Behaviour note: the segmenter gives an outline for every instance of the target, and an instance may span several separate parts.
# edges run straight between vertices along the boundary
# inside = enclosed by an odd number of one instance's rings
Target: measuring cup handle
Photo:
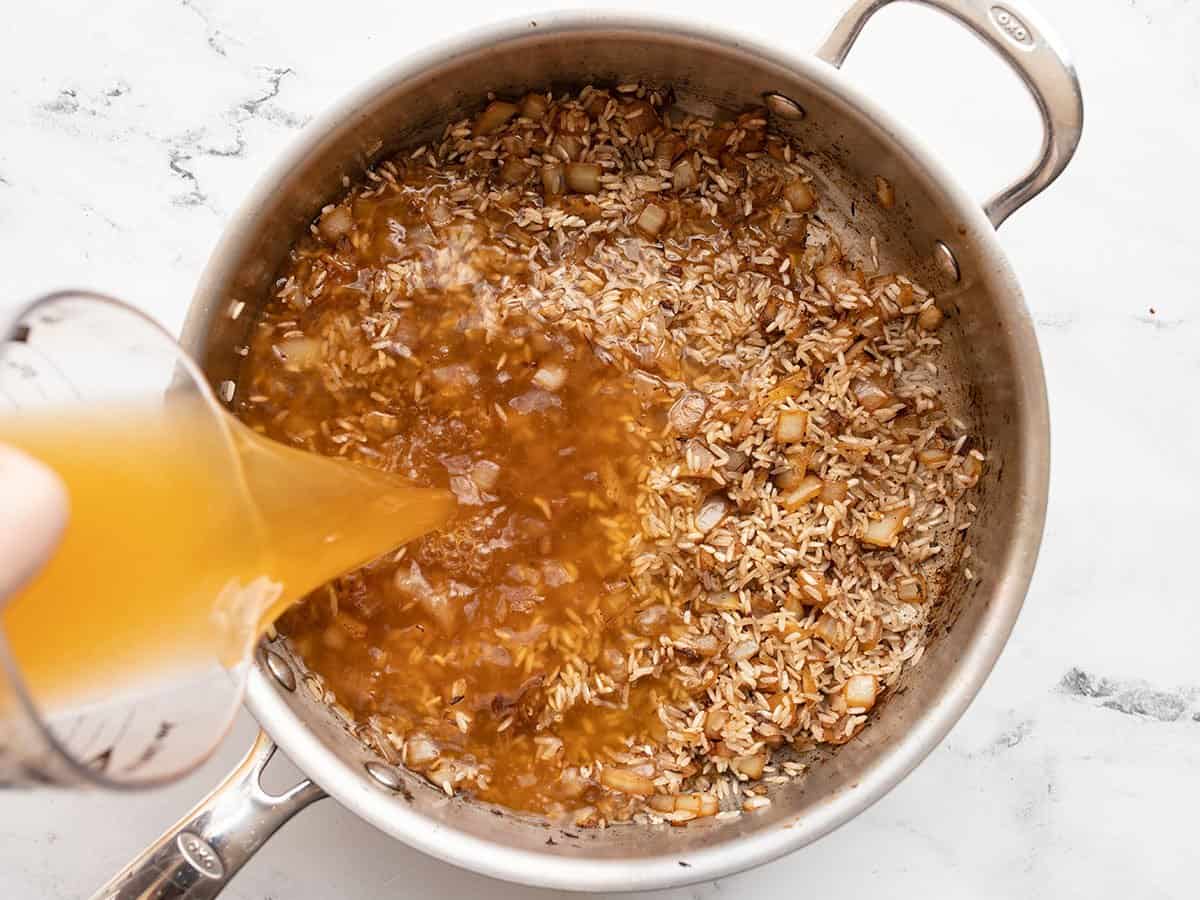
[[[250,752],[228,778],[168,831],[119,872],[93,896],[93,900],[209,900],[216,897],[261,845],[295,814],[313,802],[327,796],[321,788],[307,779],[279,796],[266,793],[259,782],[261,774],[277,748],[265,732],[260,732]]]
[[[912,0],[954,18],[980,38],[1009,65],[1022,80],[1035,102],[1043,125],[1043,139],[1037,160],[1020,178],[985,202],[984,212],[997,229],[1006,218],[1050,185],[1070,162],[1081,137],[1083,118],[1083,102],[1079,81],[1065,48],[1035,13],[1014,0]],[[818,57],[839,69],[869,18],[895,0],[856,0],[815,53]]]

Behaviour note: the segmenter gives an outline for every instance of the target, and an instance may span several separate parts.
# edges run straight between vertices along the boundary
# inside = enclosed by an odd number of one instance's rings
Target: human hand
[[[0,604],[16,592],[48,562],[60,540],[67,524],[69,512],[69,501],[66,487],[51,469],[19,450],[0,444]]]

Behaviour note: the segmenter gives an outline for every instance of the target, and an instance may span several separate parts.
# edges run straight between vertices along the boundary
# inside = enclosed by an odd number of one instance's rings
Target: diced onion
[[[458,617],[447,596],[439,590],[434,589],[414,560],[408,571],[399,568],[392,578],[397,590],[415,600],[430,618],[434,620],[446,634],[453,635]]]
[[[917,319],[919,327],[926,331],[934,331],[938,329],[944,320],[944,314],[936,305],[931,304],[922,309],[919,313]]]
[[[711,740],[715,740],[720,739],[722,731],[728,721],[728,711],[724,708],[719,708],[715,709],[709,709],[706,714],[704,727],[705,733]]]
[[[508,185],[518,185],[524,183],[533,172],[533,168],[517,157],[510,157],[501,166],[500,175],[501,181]]]
[[[864,378],[856,378],[851,383],[851,390],[857,401],[864,409],[873,412],[891,404],[895,401],[894,397],[884,386],[874,379]]]
[[[680,434],[687,435],[693,434],[699,427],[707,411],[708,403],[703,394],[695,391],[687,391],[674,403],[668,413],[668,421],[672,428]]]
[[[705,604],[712,609],[720,611],[739,611],[741,608],[741,603],[737,595],[731,592],[726,591],[710,592],[705,597]]]
[[[477,385],[479,378],[470,365],[463,363],[457,363],[432,369],[431,376],[436,385],[444,392],[452,394],[461,394]]]
[[[528,391],[509,400],[509,407],[521,414],[538,413],[561,407],[563,402],[553,393],[537,387],[533,387]]]
[[[660,123],[652,105],[647,101],[638,99],[626,103],[623,111],[626,130],[633,136],[636,137],[654,130]]]
[[[600,178],[602,170],[599,165],[591,163],[581,163],[573,162],[566,165],[565,175],[567,187],[572,191],[578,193],[597,193],[601,190]]]
[[[792,444],[787,447],[787,464],[800,475],[805,474],[808,470],[812,459],[816,452],[816,448],[810,445]]]
[[[652,779],[629,769],[606,767],[599,773],[599,779],[602,785],[612,790],[622,793],[647,797],[655,793],[655,786]]]
[[[917,457],[921,464],[931,468],[942,466],[952,458],[952,454],[948,451],[944,449],[934,448],[926,448],[917,452]]]
[[[542,579],[548,587],[558,587],[576,582],[578,575],[578,569],[573,563],[569,566],[556,560],[544,560],[541,566]]]
[[[762,777],[766,762],[766,754],[757,754],[753,755],[736,757],[732,762],[731,767],[734,771],[752,780],[757,780]]]
[[[599,812],[595,806],[589,805],[578,808],[572,814],[573,823],[578,827],[593,827],[597,825],[599,821]]]
[[[798,442],[804,440],[807,430],[809,418],[809,413],[804,410],[786,410],[780,413],[776,426],[775,433],[776,440],[782,443]]]
[[[684,159],[677,164],[672,171],[672,187],[677,191],[683,191],[695,186],[697,182],[696,174],[693,166],[690,160]]]
[[[510,119],[518,113],[518,107],[511,103],[497,100],[490,102],[477,119],[472,134],[476,137],[490,135],[501,129]]]
[[[547,391],[556,391],[564,385],[567,379],[567,371],[564,366],[553,364],[547,364],[540,366],[532,379],[533,384]]]
[[[664,169],[670,168],[672,164],[687,147],[677,135],[669,134],[656,141],[654,159],[657,165]]]
[[[440,752],[436,744],[426,736],[418,733],[409,737],[405,744],[404,760],[406,765],[414,769],[422,769],[439,758]]]
[[[651,203],[646,205],[636,221],[636,227],[650,237],[656,237],[667,223],[668,216],[667,211],[655,204]]]
[[[919,604],[924,602],[926,598],[927,586],[924,578],[919,575],[914,575],[899,580],[896,585],[897,595],[902,602],[913,604]]]
[[[727,460],[725,466],[725,471],[730,474],[740,474],[744,472],[750,464],[750,458],[746,453],[736,448],[733,448],[726,451]]]
[[[728,513],[729,509],[729,500],[719,495],[713,495],[706,499],[697,513],[695,522],[697,530],[707,533],[721,523]]]
[[[634,629],[643,636],[651,636],[660,632],[668,617],[666,605],[657,604],[639,612],[634,620]]]
[[[678,795],[676,802],[676,810],[681,810],[693,812],[700,817],[714,816],[719,810],[719,802],[716,794],[709,792],[696,792]]]
[[[650,808],[658,812],[671,812],[675,810],[675,795],[666,795],[656,794],[650,798],[649,803]]]
[[[869,521],[862,534],[862,541],[873,546],[888,548],[894,547],[902,529],[904,521],[911,511],[910,507],[902,506],[884,513],[880,518]]]
[[[497,484],[501,468],[494,462],[487,460],[480,460],[473,464],[470,471],[470,477],[481,490],[491,490]]]
[[[774,475],[773,481],[781,492],[789,492],[796,489],[805,477],[808,454],[796,454],[799,459],[789,458],[787,467]]]
[[[528,93],[522,100],[520,106],[520,115],[533,121],[541,121],[548,109],[548,102],[546,98],[543,94],[535,93]]]
[[[768,400],[775,403],[779,403],[786,399],[797,396],[809,388],[812,383],[812,371],[807,367],[803,367],[779,380],[768,394]]]
[[[832,480],[830,481],[823,481],[820,493],[820,500],[824,503],[840,502],[845,500],[848,495],[848,485],[843,481]]]
[[[801,671],[801,685],[803,693],[809,695],[813,695],[817,694],[818,688],[817,682],[811,666],[805,665]]]
[[[882,621],[877,618],[869,618],[862,624],[862,632],[859,637],[859,647],[865,651],[869,651],[878,646],[882,636]]]
[[[816,204],[816,196],[809,184],[802,180],[796,179],[783,188],[783,196],[794,212],[805,212],[813,208]]]
[[[853,675],[846,683],[844,690],[845,703],[848,708],[856,708],[866,710],[871,709],[875,704],[877,692],[877,682],[874,675]]]
[[[322,238],[332,243],[337,241],[341,237],[350,232],[353,226],[353,218],[350,210],[345,205],[340,205],[333,208],[321,216],[318,225],[318,230]]]
[[[705,634],[697,637],[691,642],[691,646],[694,651],[705,657],[711,657],[716,655],[720,650],[720,641],[715,635],[709,634]]]
[[[758,641],[752,638],[748,638],[735,643],[727,652],[727,657],[732,661],[737,662],[747,660],[751,658],[758,653],[760,646]]]
[[[814,627],[814,634],[831,648],[839,651],[844,648],[846,641],[846,630],[840,621],[827,613],[822,613]]]
[[[285,361],[285,366],[288,370],[297,371],[314,367],[320,364],[322,358],[323,344],[320,339],[309,337],[293,337],[281,341],[278,345],[279,351],[283,354]]]
[[[469,477],[461,475],[451,476],[449,486],[461,505],[472,506],[482,505],[483,502],[478,485]]]
[[[818,496],[821,492],[823,483],[819,477],[813,474],[809,474],[799,481],[796,487],[781,498],[782,503],[788,510],[796,510],[802,507]]]

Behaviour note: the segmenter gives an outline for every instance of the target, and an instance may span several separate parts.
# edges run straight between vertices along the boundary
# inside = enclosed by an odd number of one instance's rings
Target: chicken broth
[[[921,657],[934,574],[971,512],[959,499],[978,479],[983,460],[939,399],[932,358],[942,314],[919,284],[844,256],[793,146],[767,129],[765,115],[754,109],[723,125],[668,111],[662,93],[628,86],[558,98],[533,93],[515,103],[494,99],[475,119],[450,124],[440,142],[385,161],[319,217],[293,254],[252,334],[239,384],[240,417],[271,437],[317,452],[345,457],[453,492],[460,504],[451,525],[318,590],[279,623],[304,661],[384,752],[445,790],[594,826],[639,816],[674,822],[766,805],[764,778],[799,776],[805,765],[775,751],[844,743],[862,729],[875,698]]]
[[[490,763],[491,776],[478,796],[519,808],[544,811],[581,798],[575,784],[545,764],[546,675],[581,658],[600,672],[596,693],[610,704],[568,715],[554,729],[568,749],[563,764],[585,765],[604,750],[645,737],[669,688],[649,681],[631,688],[624,676],[632,598],[627,581],[627,550],[636,531],[632,497],[655,425],[625,371],[600,361],[591,347],[533,316],[510,312],[499,329],[486,327],[473,292],[498,274],[448,252],[441,261],[443,276],[381,315],[374,340],[359,326],[365,297],[360,271],[435,249],[417,242],[430,192],[419,187],[400,196],[355,201],[355,217],[376,240],[345,254],[352,262],[326,288],[329,300],[297,316],[283,309],[293,323],[259,329],[252,347],[250,394],[242,417],[271,436],[323,453],[346,454],[425,484],[449,487],[460,501],[459,515],[449,526],[320,590],[279,624],[301,655],[343,703],[363,717],[383,716],[400,735],[419,730],[434,746]],[[363,375],[356,359],[326,359],[308,344],[332,325],[362,338],[354,349],[375,359]],[[636,633],[647,644],[671,625],[666,616]],[[334,431],[309,424],[333,416],[346,428]],[[321,371],[328,363],[340,372],[336,386]],[[403,246],[378,236],[408,233]],[[407,759],[420,769],[423,743]]]

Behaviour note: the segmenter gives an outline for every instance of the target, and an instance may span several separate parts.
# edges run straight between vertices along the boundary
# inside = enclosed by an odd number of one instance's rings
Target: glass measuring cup
[[[0,343],[0,440],[46,465],[64,482],[71,514],[50,562],[12,596],[0,601],[0,783],[100,784],[115,787],[150,785],[176,778],[204,760],[226,732],[239,705],[254,642],[279,610],[326,581],[441,523],[452,505],[446,494],[410,487],[392,476],[278,445],[252,432],[223,410],[196,366],[159,325],[119,301],[82,291],[45,296],[21,312]],[[7,530],[19,532],[25,523],[9,521]]]

